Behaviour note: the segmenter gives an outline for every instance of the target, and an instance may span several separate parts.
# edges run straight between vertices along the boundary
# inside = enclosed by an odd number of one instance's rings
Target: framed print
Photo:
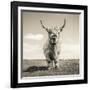
[[[55,85],[59,85],[76,84],[87,83],[87,6],[77,5],[54,4],[47,3],[19,2],[14,1],[12,2],[11,3],[11,86],[12,88],[23,87],[46,86]]]

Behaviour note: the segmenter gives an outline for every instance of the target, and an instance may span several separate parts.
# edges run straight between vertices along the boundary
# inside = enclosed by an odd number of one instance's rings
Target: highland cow
[[[42,20],[40,20],[40,21],[42,28],[46,30],[48,34],[48,39],[45,44],[43,48],[44,50],[44,55],[45,55],[48,67],[48,69],[58,68],[59,64],[59,62],[58,58],[60,54],[60,48],[61,50],[59,43],[60,45],[59,41],[60,37],[60,32],[62,32],[64,27],[65,27],[66,21],[64,18],[64,25],[63,23],[62,27],[60,27],[48,28],[43,25]]]

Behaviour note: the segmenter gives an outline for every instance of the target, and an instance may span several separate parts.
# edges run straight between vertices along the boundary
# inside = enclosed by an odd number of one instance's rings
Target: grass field
[[[79,74],[79,59],[72,59],[74,60],[68,59],[70,60],[59,60],[59,69],[55,70],[56,69],[52,70],[48,70],[47,67],[47,65],[45,60],[23,60],[22,67],[22,77],[29,77],[40,76],[44,76],[59,75],[68,75]]]

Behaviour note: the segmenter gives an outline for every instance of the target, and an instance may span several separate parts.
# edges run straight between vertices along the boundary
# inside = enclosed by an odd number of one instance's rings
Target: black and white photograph
[[[80,56],[80,37],[79,22],[79,18],[80,14],[58,13],[50,13],[26,11],[22,11],[22,20],[21,18],[22,24],[22,28],[23,36],[22,34],[23,40],[23,44],[22,48],[23,53],[22,70],[22,77],[30,77],[41,76],[60,75],[68,75],[79,74]]]
[[[87,8],[86,6],[82,6],[76,5],[76,9],[75,6],[71,5],[49,4],[40,3],[16,2],[12,2],[12,13],[12,23],[13,33],[17,34],[16,36],[13,34],[14,43],[16,46],[14,44],[14,57],[17,60],[13,59],[12,64],[13,62],[12,69],[14,74],[12,74],[12,87],[35,86],[60,85],[62,85],[63,83],[68,84],[73,84],[86,83],[87,81],[87,36],[86,38],[87,32]],[[14,77],[16,77],[16,81],[14,81]],[[71,7],[73,8],[71,10],[70,6]],[[16,19],[13,17],[16,16]],[[18,53],[16,56],[16,52]],[[16,74],[15,76],[13,75]]]

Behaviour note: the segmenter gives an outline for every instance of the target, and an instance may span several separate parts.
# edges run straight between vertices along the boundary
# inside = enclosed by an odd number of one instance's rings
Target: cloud
[[[28,43],[24,43],[23,46],[23,51],[26,52],[31,53],[29,52],[34,53],[40,51],[41,51],[42,47],[41,49],[40,45],[35,44],[37,45],[32,45]]]
[[[79,44],[62,44],[62,49],[66,51],[74,51],[79,50],[80,46]]]
[[[30,33],[24,36],[25,39],[38,40],[42,40],[44,36],[41,34],[34,34]]]
[[[80,45],[78,44],[62,44],[61,49],[61,53],[60,58],[80,58]]]
[[[43,53],[43,49],[42,46],[35,44],[36,45],[32,45],[28,43],[24,43],[23,46],[23,59],[26,59],[24,60],[29,59],[41,59],[45,58]]]

